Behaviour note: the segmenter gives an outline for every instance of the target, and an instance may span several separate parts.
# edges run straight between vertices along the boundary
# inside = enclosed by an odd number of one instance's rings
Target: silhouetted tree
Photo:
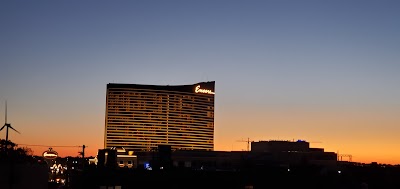
[[[24,147],[18,147],[17,144],[16,144],[9,140],[7,141],[3,139],[1,139],[0,142],[0,162],[6,162],[10,161],[17,162],[29,162],[33,163],[33,155],[32,157],[33,152],[30,148]]]

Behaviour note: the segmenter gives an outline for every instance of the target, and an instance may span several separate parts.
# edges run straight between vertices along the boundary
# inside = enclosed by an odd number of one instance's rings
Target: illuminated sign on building
[[[195,93],[201,93],[210,94],[214,94],[216,93],[208,89],[204,89],[200,88],[200,85],[197,85],[195,89]]]
[[[51,149],[53,148],[49,148],[49,150],[43,152],[42,155],[44,158],[49,159],[54,159],[58,157],[58,153],[55,151]]]

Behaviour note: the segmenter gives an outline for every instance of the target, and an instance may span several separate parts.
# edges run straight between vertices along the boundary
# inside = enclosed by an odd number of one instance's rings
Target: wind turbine
[[[5,104],[5,122],[4,126],[0,129],[1,132],[6,126],[6,141],[8,141],[8,129],[10,128],[16,132],[20,134],[20,132],[19,132],[10,125],[12,124],[7,123],[7,101]]]

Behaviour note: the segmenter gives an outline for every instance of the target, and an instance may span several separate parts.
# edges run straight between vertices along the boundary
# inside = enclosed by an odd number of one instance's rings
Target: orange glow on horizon
[[[348,107],[344,109],[340,107],[327,109],[315,107],[304,108],[300,107],[280,108],[272,106],[267,108],[263,106],[246,107],[239,103],[225,106],[223,112],[216,106],[214,150],[221,151],[237,151],[246,150],[246,142],[235,142],[249,138],[254,141],[265,140],[295,140],[300,139],[312,142],[317,140],[322,143],[310,143],[311,147],[323,148],[327,151],[342,154],[349,154],[353,155],[353,161],[367,163],[374,162],[390,164],[400,164],[400,152],[392,149],[397,149],[400,139],[397,135],[400,131],[398,127],[400,120],[398,116],[400,110],[388,107],[373,107],[361,109]],[[104,112],[96,112],[89,114],[69,115],[75,119],[66,118],[61,120],[51,118],[45,119],[38,119],[37,117],[21,116],[25,119],[12,118],[12,126],[22,133],[10,132],[10,140],[18,144],[39,144],[59,146],[80,146],[84,144],[88,146],[85,150],[85,156],[96,156],[98,149],[103,149],[104,141]],[[52,147],[61,157],[70,156],[76,157],[82,149],[78,147],[70,148],[64,148]],[[27,146],[33,150],[35,155],[41,155],[48,147]],[[41,126],[49,129],[49,133],[55,130],[64,134],[55,135],[35,129]],[[0,131],[0,137],[4,139],[5,133]],[[252,112],[251,114],[244,112]]]

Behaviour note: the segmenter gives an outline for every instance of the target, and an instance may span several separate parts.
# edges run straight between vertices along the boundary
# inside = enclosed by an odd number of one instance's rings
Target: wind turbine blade
[[[20,132],[15,129],[9,124],[9,126],[8,124],[9,128],[13,129],[15,131],[20,134],[22,134]]]
[[[5,123],[7,123],[7,100],[5,103]]]
[[[8,126],[7,125],[6,123],[0,130],[0,131],[4,129],[4,127]]]

